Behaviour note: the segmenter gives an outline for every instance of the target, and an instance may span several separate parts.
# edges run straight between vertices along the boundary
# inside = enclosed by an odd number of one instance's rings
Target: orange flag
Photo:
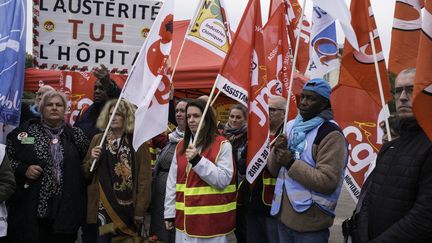
[[[288,23],[287,23],[289,38],[289,43],[292,49],[292,53],[293,55],[296,43],[296,39],[298,35],[298,31],[300,27],[298,24],[301,15],[302,9],[297,0],[271,0],[269,11],[269,16],[272,16],[280,4],[284,4],[286,8],[286,12],[288,17]],[[300,34],[300,39],[297,58],[296,63],[296,69],[304,74],[308,66],[309,60],[309,53],[310,31],[311,25],[304,15],[302,23],[303,24],[301,33]]]
[[[224,93],[229,97],[239,102],[248,107],[248,149],[247,160],[246,179],[251,183],[259,176],[261,171],[265,167],[269,153],[269,118],[268,99],[270,94],[267,86],[265,65],[262,27],[260,3],[259,0],[249,0],[230,49],[225,58],[224,63],[216,80],[218,89]]]
[[[352,0],[350,9],[352,17],[352,26],[356,34],[359,46],[359,51],[357,51],[352,47],[348,41],[345,41],[341,65],[341,71],[339,81],[339,85],[344,85],[365,90],[379,106],[381,103],[373,57],[372,49],[369,36],[369,32],[373,32],[374,41],[376,50],[380,73],[384,94],[384,98],[386,102],[391,99],[390,86],[383,53],[371,6],[369,0]]]
[[[417,53],[421,27],[421,10],[423,7],[423,0],[397,0],[396,2],[393,22],[391,46],[389,61],[389,71],[395,75],[396,75],[401,71],[407,68],[411,68],[416,66]]]
[[[415,83],[414,82],[413,106],[414,114],[417,120],[425,132],[431,141],[432,139],[432,70],[431,66],[432,60],[432,0],[425,0],[425,10],[423,16],[422,31],[419,44],[419,54],[417,60]]]
[[[264,36],[265,57],[268,85],[269,90],[272,95],[282,96],[286,99],[288,97],[289,81],[292,69],[292,63],[290,57],[290,51],[288,41],[286,18],[286,7],[281,3],[279,6],[270,17],[264,28],[263,32]],[[297,114],[295,94],[299,94],[301,91],[303,82],[302,81],[294,78],[293,82],[300,82],[300,85],[293,85],[293,92],[290,99],[290,107],[291,107],[288,118],[293,119]]]

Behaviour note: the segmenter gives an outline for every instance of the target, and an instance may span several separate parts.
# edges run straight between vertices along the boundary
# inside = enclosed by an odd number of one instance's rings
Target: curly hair
[[[134,130],[135,113],[136,109],[134,105],[124,100],[121,100],[117,110],[116,113],[120,115],[123,119],[123,132],[126,134],[132,134]],[[103,131],[105,130],[110,118],[110,112],[111,108],[114,108],[117,101],[117,99],[112,99],[107,102],[101,112],[97,120],[96,127]]]

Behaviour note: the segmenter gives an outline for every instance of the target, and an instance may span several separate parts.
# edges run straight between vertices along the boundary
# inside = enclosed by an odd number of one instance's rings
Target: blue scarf
[[[299,114],[296,118],[293,126],[292,131],[291,143],[289,147],[290,151],[295,155],[295,159],[299,159],[300,155],[303,151],[305,147],[305,140],[307,133],[316,127],[322,124],[325,120],[325,119],[319,116],[317,116],[309,120],[305,121],[303,121],[303,117]]]

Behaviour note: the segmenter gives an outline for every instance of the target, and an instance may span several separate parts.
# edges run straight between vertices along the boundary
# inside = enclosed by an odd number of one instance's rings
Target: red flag
[[[365,90],[379,106],[381,103],[373,57],[372,49],[369,36],[369,32],[373,33],[374,40],[377,56],[380,74],[384,95],[385,102],[391,100],[390,86],[383,53],[371,6],[369,0],[352,0],[350,9],[352,17],[352,25],[356,34],[359,46],[359,51],[355,50],[348,41],[345,41],[341,65],[341,70],[339,84]]]
[[[413,109],[415,117],[425,132],[431,141],[432,139],[432,70],[431,66],[432,60],[432,1],[425,1],[425,10],[423,13],[422,32],[420,38],[416,70],[416,74],[414,86],[413,103]]]
[[[382,132],[378,125],[383,120],[383,116],[381,106],[375,103],[365,90],[344,86],[338,86],[332,93],[331,98],[332,108],[335,115],[335,119],[343,131],[343,133],[349,143],[349,160],[347,166],[346,174],[344,180],[348,191],[354,200],[358,199],[362,185],[365,179],[365,174],[368,170],[370,163],[375,160],[382,143]],[[352,108],[355,103],[356,107]]]
[[[299,31],[300,25],[298,25],[302,11],[302,9],[297,0],[271,0],[269,11],[269,16],[272,16],[280,4],[285,4],[287,16],[288,16],[288,23],[287,23],[290,45],[292,49],[292,53],[294,53],[296,43],[296,39]],[[300,35],[300,39],[297,58],[296,63],[296,69],[304,74],[308,66],[309,60],[309,53],[310,31],[311,26],[306,17],[307,16],[303,16],[302,26],[302,30]]]
[[[399,72],[407,68],[411,68],[416,66],[417,53],[421,27],[421,10],[423,7],[423,0],[396,0],[393,24],[391,45],[389,61],[389,71],[395,75],[399,74]]]
[[[265,70],[264,53],[260,4],[259,0],[249,0],[230,49],[224,61],[221,71],[217,78],[217,87],[229,97],[234,99],[247,106],[249,111],[248,120],[248,148],[246,178],[251,183],[259,176],[261,171],[265,167],[269,153],[269,131],[268,104],[269,92],[265,78],[266,73]]]
[[[267,76],[269,90],[272,95],[282,96],[288,98],[289,81],[292,69],[292,63],[290,58],[290,54],[287,31],[286,18],[286,10],[285,5],[281,4],[269,19],[263,30],[265,51],[265,57]],[[293,86],[293,92],[290,101],[290,107],[291,107],[288,118],[293,119],[297,114],[295,94],[300,94],[303,82],[300,79],[301,84],[299,85]],[[300,80],[292,80],[294,82]]]

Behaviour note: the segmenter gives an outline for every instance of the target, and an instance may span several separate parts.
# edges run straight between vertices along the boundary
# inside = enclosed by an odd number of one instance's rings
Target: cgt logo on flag
[[[166,16],[161,25],[159,32],[160,39],[155,42],[150,46],[150,50],[147,54],[147,60],[154,60],[147,63],[149,68],[151,72],[154,76],[163,75],[162,79],[148,108],[152,107],[153,103],[157,102],[161,105],[168,104],[170,97],[170,82],[169,78],[165,74],[167,70],[167,66],[172,43],[171,43],[173,32],[173,15],[171,14]]]

